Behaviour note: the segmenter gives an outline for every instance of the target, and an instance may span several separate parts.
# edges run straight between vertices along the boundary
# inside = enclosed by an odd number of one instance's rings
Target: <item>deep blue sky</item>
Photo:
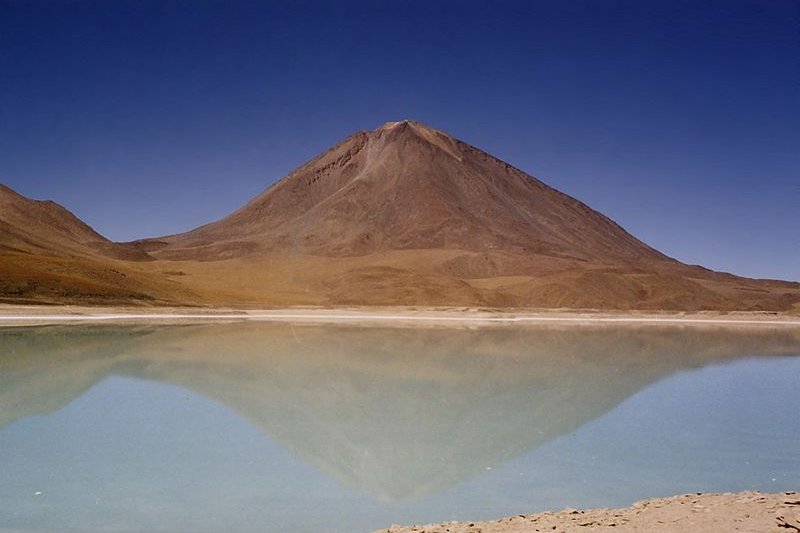
[[[638,237],[680,260],[752,276],[800,279],[800,1],[655,1],[441,2],[433,1],[355,2],[67,1],[0,1],[0,180],[27,196],[57,200],[112,240],[125,240],[183,231],[225,215],[296,167],[358,129],[372,129],[386,121],[410,117],[440,128],[505,160],[612,217]]]

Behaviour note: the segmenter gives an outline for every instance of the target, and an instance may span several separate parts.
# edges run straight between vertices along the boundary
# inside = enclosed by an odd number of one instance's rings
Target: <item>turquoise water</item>
[[[642,498],[697,491],[798,490],[800,480],[800,330],[670,327],[356,328],[244,323],[238,324],[155,327],[77,326],[0,329],[0,529],[31,531],[196,531],[367,532],[393,524],[488,518],[562,507],[623,506]]]

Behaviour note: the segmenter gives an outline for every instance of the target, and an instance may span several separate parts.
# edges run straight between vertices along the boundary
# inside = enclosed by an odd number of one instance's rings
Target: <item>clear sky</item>
[[[57,200],[112,240],[128,240],[183,231],[226,215],[296,167],[353,132],[403,118],[418,119],[484,149],[612,217],[639,238],[679,260],[746,275],[800,280],[800,5],[799,0],[711,1],[459,1],[271,2],[135,0],[59,1],[0,0],[0,180],[26,196]]]

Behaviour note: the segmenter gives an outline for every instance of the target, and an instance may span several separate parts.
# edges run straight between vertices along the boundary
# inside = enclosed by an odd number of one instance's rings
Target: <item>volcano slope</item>
[[[342,305],[395,305],[646,310],[759,310],[800,313],[800,283],[747,279],[681,263],[644,244],[604,215],[480,150],[416,121],[389,122],[373,131],[355,133],[320,156],[301,166],[231,215],[186,233],[121,244],[107,241],[86,226],[65,236],[62,222],[37,215],[37,246],[21,245],[20,221],[9,220],[4,206],[0,216],[0,243],[4,251],[0,263],[7,270],[22,258],[47,265],[66,257],[93,261],[92,271],[115,269],[127,275],[109,280],[110,287],[126,287],[118,297],[129,300],[233,306]],[[44,207],[35,201],[20,211],[28,215]],[[83,291],[100,304],[107,296],[100,292]],[[25,279],[3,289],[7,300]],[[45,268],[57,287],[64,276]]]
[[[226,218],[186,233],[134,243],[161,261],[182,262],[187,281],[214,301],[255,304],[386,305],[457,305],[501,307],[710,310],[738,309],[785,311],[800,310],[800,284],[738,277],[680,263],[641,242],[610,219],[573,198],[474,147],[416,121],[389,122],[371,132],[358,132],[293,172]]]

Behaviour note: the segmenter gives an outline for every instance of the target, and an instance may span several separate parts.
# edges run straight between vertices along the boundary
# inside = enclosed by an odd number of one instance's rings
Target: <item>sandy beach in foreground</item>
[[[455,522],[410,526],[392,526],[375,533],[510,533],[559,532],[566,533],[592,531],[637,532],[671,532],[716,533],[726,531],[744,531],[753,533],[784,532],[800,532],[800,494],[789,492],[773,494],[753,492],[718,494],[691,494],[645,500],[623,509],[598,509],[582,510],[566,509],[562,511],[513,516],[490,521],[476,522]]]
[[[243,320],[318,323],[367,323],[405,325],[421,324],[461,324],[470,325],[493,324],[545,324],[549,323],[568,324],[676,324],[800,326],[800,316],[763,312],[652,312],[573,310],[516,310],[472,308],[366,307],[326,308],[302,307],[275,309],[148,307],[103,307],[16,305],[0,304],[0,326],[9,326],[66,323],[107,322],[143,322],[171,323]]]

